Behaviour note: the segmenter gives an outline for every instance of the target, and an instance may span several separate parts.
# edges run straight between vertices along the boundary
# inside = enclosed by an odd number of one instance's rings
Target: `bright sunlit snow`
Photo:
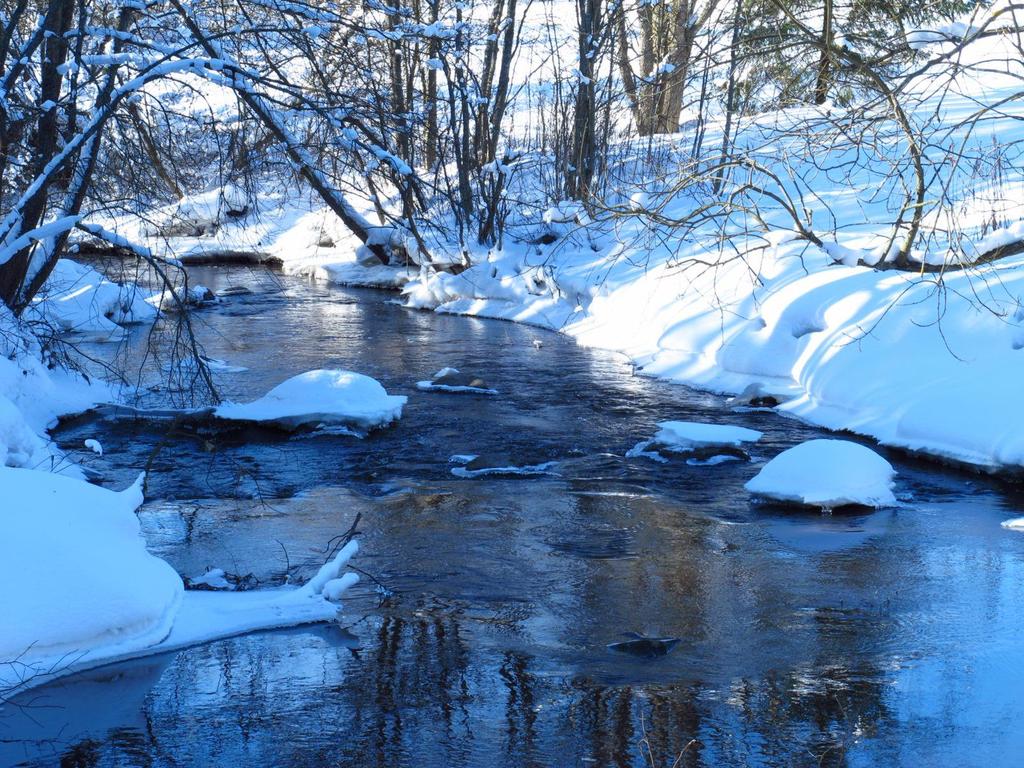
[[[289,429],[321,425],[344,425],[366,430],[385,426],[398,419],[407,400],[405,396],[389,395],[381,384],[373,378],[349,371],[333,370],[314,370],[293,377],[276,386],[263,397],[249,403],[224,403],[214,410],[215,417],[228,420],[269,423]]]
[[[798,504],[828,509],[849,505],[876,507],[893,506],[896,502],[892,489],[895,473],[892,466],[874,451],[859,444],[843,440],[815,439],[800,444],[783,452],[769,461],[745,487],[754,496],[778,502]]]

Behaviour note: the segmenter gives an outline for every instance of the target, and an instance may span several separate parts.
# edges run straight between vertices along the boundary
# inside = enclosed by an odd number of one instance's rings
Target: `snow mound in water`
[[[665,421],[658,424],[659,430],[651,440],[640,442],[627,452],[627,458],[645,457],[662,462],[667,461],[656,450],[674,453],[693,454],[732,449],[737,455],[718,456],[718,461],[701,463],[709,464],[747,456],[741,449],[742,444],[758,441],[762,436],[761,432],[735,426],[682,421]]]
[[[293,377],[276,386],[263,397],[249,403],[224,403],[215,409],[214,415],[220,419],[268,423],[291,429],[307,426],[342,424],[367,429],[385,426],[400,418],[407,397],[389,395],[381,384],[373,378],[349,371],[335,370],[314,370]]]
[[[828,508],[850,505],[881,507],[894,505],[896,500],[892,492],[895,470],[886,460],[873,451],[859,444],[843,440],[816,439],[798,445],[783,452],[767,463],[758,474],[745,485],[746,489],[754,495],[776,501]]]
[[[738,447],[745,443],[758,441],[762,436],[761,432],[736,426],[680,421],[665,421],[658,424],[659,430],[653,438],[653,444],[663,449],[678,452],[687,452],[705,448]]]
[[[169,632],[183,595],[183,583],[172,567],[146,551],[135,510],[143,502],[141,479],[120,494],[67,477],[25,469],[0,468],[0,485],[6,498],[0,517],[0,581],[4,589],[2,630],[0,634],[0,662],[7,662],[0,671],[0,689],[38,671],[75,663],[87,652],[103,648],[108,653],[132,653],[160,642]]]

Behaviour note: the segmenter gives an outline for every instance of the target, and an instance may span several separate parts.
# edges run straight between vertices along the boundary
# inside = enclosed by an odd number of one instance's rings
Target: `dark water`
[[[189,576],[213,565],[272,584],[311,573],[331,540],[361,514],[361,567],[387,587],[366,578],[346,601],[342,624],[255,634],[83,674],[32,692],[0,715],[0,764],[100,766],[318,765],[329,766],[1011,766],[1024,762],[1024,649],[1024,535],[1000,529],[999,521],[1020,513],[1022,497],[987,480],[888,457],[898,465],[900,507],[870,514],[821,516],[752,506],[742,486],[766,457],[819,433],[771,413],[733,413],[723,399],[638,377],[620,359],[529,327],[408,311],[381,292],[333,289],[240,268],[203,268],[193,278],[216,289],[244,283],[254,291],[198,313],[199,331],[209,354],[251,370],[220,377],[227,397],[254,398],[291,374],[318,367],[352,368],[411,398],[399,425],[361,440],[340,435],[196,434],[158,424],[72,422],[57,433],[68,449],[98,436],[106,454],[80,456],[111,486],[122,487],[149,461],[153,467],[142,521],[152,549]],[[622,457],[667,418],[731,422],[764,431],[754,461],[700,467]],[[500,397],[420,393],[413,385],[447,364],[482,376]],[[456,478],[451,473],[452,454],[478,454],[497,466],[558,462],[547,476]],[[630,631],[682,638],[667,656],[639,659],[607,649]],[[136,334],[123,353],[137,359],[143,342]]]

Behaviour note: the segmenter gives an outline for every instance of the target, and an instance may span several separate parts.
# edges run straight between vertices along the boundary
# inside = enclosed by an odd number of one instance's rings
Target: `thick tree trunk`
[[[426,125],[426,132],[424,150],[424,161],[427,169],[434,169],[438,159],[438,144],[439,140],[437,94],[437,70],[434,65],[439,54],[439,43],[436,37],[430,37],[427,50],[428,64],[425,77]],[[437,23],[439,0],[428,0],[429,14],[428,20],[431,25]]]

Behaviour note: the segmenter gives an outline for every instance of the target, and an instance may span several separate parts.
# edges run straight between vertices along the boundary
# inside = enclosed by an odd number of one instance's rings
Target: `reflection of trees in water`
[[[507,688],[506,717],[506,762],[508,766],[519,765],[530,768],[543,765],[536,757],[536,722],[538,714],[534,688],[536,681],[528,670],[529,658],[522,654],[508,652],[504,656],[499,673]]]
[[[649,664],[609,657],[568,680],[561,671],[577,662],[556,663],[507,647],[519,637],[530,643],[529,620],[539,609],[517,603],[509,630],[492,634],[458,606],[430,604],[402,606],[400,615],[387,614],[369,620],[358,660],[326,640],[330,628],[297,634],[285,642],[256,637],[220,643],[180,655],[145,705],[149,735],[111,733],[98,751],[87,741],[68,754],[69,766],[116,762],[191,763],[177,757],[258,758],[299,765],[533,768],[592,760],[597,767],[647,766],[639,746],[644,739],[657,765],[702,766],[774,765],[843,767],[856,738],[870,738],[892,727],[893,717],[886,707],[885,651],[898,627],[881,584],[908,584],[896,576],[911,556],[865,548],[853,557],[824,555],[798,569],[790,560],[733,558],[710,523],[676,524],[669,547],[657,558],[616,561],[596,559],[566,570],[567,600],[585,604],[568,634],[596,638],[629,618],[682,630],[685,650]],[[690,655],[699,671],[720,664],[717,680],[678,678]],[[822,583],[843,586],[837,594],[847,607],[821,606]],[[603,522],[606,505],[583,505],[591,525]],[[566,602],[558,595],[551,612],[562,617]],[[631,672],[654,682],[623,684]]]
[[[740,715],[739,725],[746,743],[737,743],[735,737],[731,741],[732,754],[737,757],[753,753],[763,762],[796,766],[847,766],[847,756],[857,738],[873,738],[879,724],[886,722],[890,716],[884,702],[884,683],[873,665],[866,664],[859,668],[836,666],[816,666],[812,669],[790,671],[784,674],[771,673],[762,679],[738,681],[730,690],[729,703]]]
[[[578,763],[585,757],[596,768],[648,767],[640,748],[643,740],[656,765],[680,767],[762,765],[845,767],[846,753],[856,736],[873,737],[873,726],[889,719],[883,700],[884,677],[869,663],[845,667],[838,657],[815,659],[798,668],[741,678],[720,688],[705,681],[614,685],[583,676],[568,681],[550,676],[544,663],[523,652],[494,650],[465,640],[467,630],[458,609],[405,616],[384,616],[375,622],[357,659],[347,648],[315,641],[316,636],[296,632],[288,643],[268,645],[252,638],[220,644],[178,656],[145,702],[146,727],[114,729],[101,741],[83,740],[63,754],[63,765],[233,763],[250,759],[288,765],[460,767],[477,766],[521,768]]]
[[[562,727],[564,740],[576,742],[576,753],[591,759],[596,768],[625,768],[645,765],[646,761],[641,752],[642,741],[644,754],[649,750],[657,765],[671,766],[681,754],[678,766],[696,766],[700,764],[700,745],[686,746],[699,734],[701,715],[696,706],[694,691],[684,686],[663,687],[603,686],[582,678],[571,685],[571,698]]]
[[[467,672],[471,658],[460,637],[458,618],[452,614],[437,614],[411,620],[400,616],[384,616],[375,631],[372,646],[359,665],[352,665],[340,688],[351,708],[348,739],[342,749],[347,765],[390,766],[411,764],[466,765],[466,753],[462,745],[471,742],[471,717],[467,703],[470,697]],[[346,730],[344,723],[338,723],[341,734]]]

